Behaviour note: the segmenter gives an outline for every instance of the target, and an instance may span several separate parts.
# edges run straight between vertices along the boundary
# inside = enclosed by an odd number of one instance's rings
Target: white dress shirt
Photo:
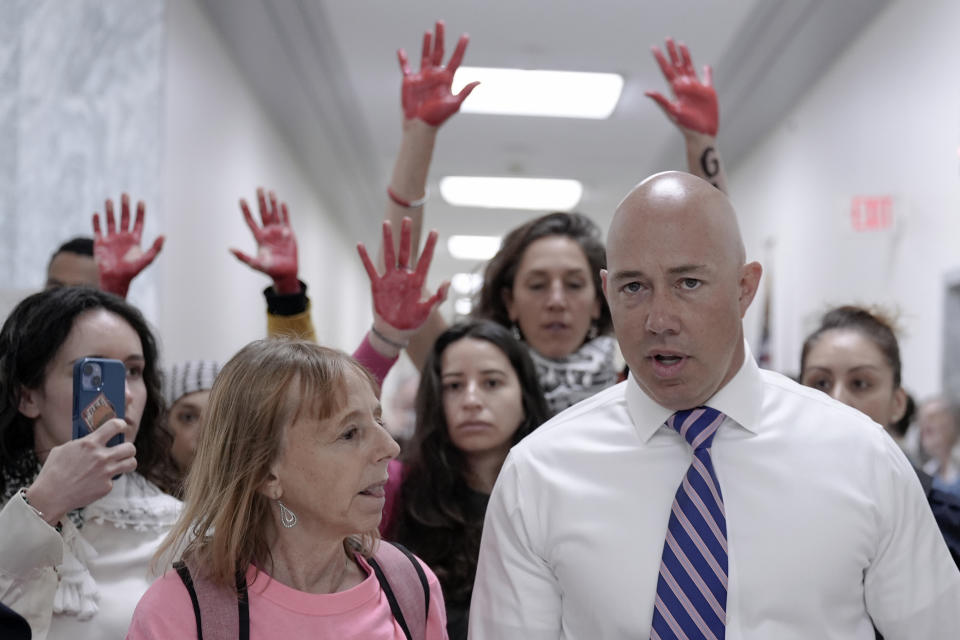
[[[960,573],[951,559],[915,473],[898,447],[882,428],[857,411],[775,373],[760,370],[749,353],[737,375],[706,403],[727,415],[712,443],[712,458],[725,504],[729,557],[726,640],[874,640],[873,622],[887,639],[960,639]],[[512,449],[500,473],[487,510],[471,610],[470,640],[508,640],[649,638],[658,574],[672,500],[693,456],[689,445],[663,422],[673,413],[650,399],[631,378],[557,415]]]

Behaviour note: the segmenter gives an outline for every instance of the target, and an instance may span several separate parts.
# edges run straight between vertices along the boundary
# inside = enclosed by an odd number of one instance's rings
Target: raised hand
[[[377,271],[363,243],[358,243],[357,249],[370,279],[375,317],[374,327],[382,335],[387,337],[391,344],[404,344],[424,323],[432,310],[446,298],[449,283],[443,282],[434,295],[424,300],[422,296],[423,287],[432,258],[438,234],[434,231],[430,232],[415,269],[411,271],[409,264],[411,249],[411,218],[404,218],[402,222],[399,255],[395,254],[391,224],[388,220],[383,223],[383,248],[385,269],[382,277]]]
[[[116,224],[113,201],[109,199],[105,200],[106,234],[102,234],[99,213],[94,213],[92,219],[94,234],[94,255],[98,268],[101,289],[122,297],[126,296],[131,280],[156,258],[164,243],[164,236],[159,236],[145,253],[140,246],[144,223],[145,205],[143,201],[137,201],[135,224],[130,229],[130,197],[124,192],[121,197],[121,213],[119,230]]]
[[[656,102],[673,122],[681,127],[715,137],[718,130],[719,121],[717,96],[712,83],[712,71],[709,65],[704,67],[703,83],[696,75],[687,46],[682,44],[676,45],[671,38],[666,38],[666,45],[670,58],[669,63],[660,49],[656,45],[651,48],[664,76],[669,83],[675,99],[671,102],[658,92],[649,91],[644,93]]]
[[[402,93],[402,105],[406,119],[419,119],[433,126],[439,126],[460,109],[462,103],[479,82],[473,82],[464,87],[457,95],[452,94],[451,88],[454,75],[462,60],[469,38],[466,34],[461,36],[447,66],[443,67],[444,43],[444,21],[436,21],[434,37],[428,31],[424,33],[420,70],[415,73],[411,71],[405,50],[401,48],[397,53],[400,66],[403,74]]]
[[[262,188],[257,188],[257,196],[262,225],[258,226],[251,213],[246,200],[240,199],[240,206],[243,216],[257,243],[257,257],[252,257],[232,247],[229,251],[238,259],[252,268],[273,278],[275,291],[279,294],[294,294],[300,292],[300,285],[298,279],[298,256],[296,238],[291,227],[286,203],[278,202],[276,195],[272,190],[267,195]]]

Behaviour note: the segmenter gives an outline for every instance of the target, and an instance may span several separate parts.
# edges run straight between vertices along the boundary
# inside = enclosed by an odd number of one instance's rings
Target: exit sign
[[[853,196],[850,207],[850,218],[851,226],[854,231],[876,231],[889,229],[894,226],[893,197],[885,194],[885,196]]]

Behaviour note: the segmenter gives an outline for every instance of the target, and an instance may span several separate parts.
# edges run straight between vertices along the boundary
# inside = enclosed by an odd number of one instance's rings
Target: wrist
[[[380,353],[387,356],[394,356],[407,347],[409,339],[405,332],[402,332],[391,326],[384,323],[379,323],[375,321],[371,327],[368,336],[372,346]]]
[[[61,506],[57,505],[55,500],[51,500],[43,489],[42,485],[38,488],[35,482],[34,484],[27,488],[21,489],[20,493],[24,501],[39,517],[52,526],[58,526],[59,521],[66,515],[66,510]]]
[[[125,299],[129,288],[130,281],[120,278],[100,277],[99,284],[101,290],[118,296]]]
[[[683,126],[678,126],[681,132],[687,145],[691,147],[716,146],[716,136]]]
[[[280,295],[293,295],[301,293],[301,286],[299,280],[296,275],[278,278],[274,278],[274,283],[273,287],[276,293]]]
[[[392,202],[398,206],[409,209],[420,208],[424,206],[429,196],[429,191],[425,186],[422,195],[414,198],[408,197],[406,193],[402,190],[398,190],[388,185],[386,191],[389,198]]]
[[[404,117],[402,125],[402,131],[405,141],[414,142],[427,142],[432,146],[435,141],[439,129],[439,125],[432,125],[417,117],[409,118]]]

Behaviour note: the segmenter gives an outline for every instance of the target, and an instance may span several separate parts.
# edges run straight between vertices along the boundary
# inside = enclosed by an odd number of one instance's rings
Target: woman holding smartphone
[[[169,438],[157,421],[162,410],[155,340],[140,312],[116,296],[86,287],[53,289],[27,297],[13,310],[0,331],[0,484],[4,505],[0,518],[0,600],[29,621],[34,638],[123,637],[137,601],[149,585],[148,561],[178,516],[181,503],[156,487],[167,483]],[[112,418],[88,435],[73,440],[73,373],[75,363],[85,357],[111,358],[125,363],[124,418]],[[117,435],[124,436],[121,444],[106,446]]]

